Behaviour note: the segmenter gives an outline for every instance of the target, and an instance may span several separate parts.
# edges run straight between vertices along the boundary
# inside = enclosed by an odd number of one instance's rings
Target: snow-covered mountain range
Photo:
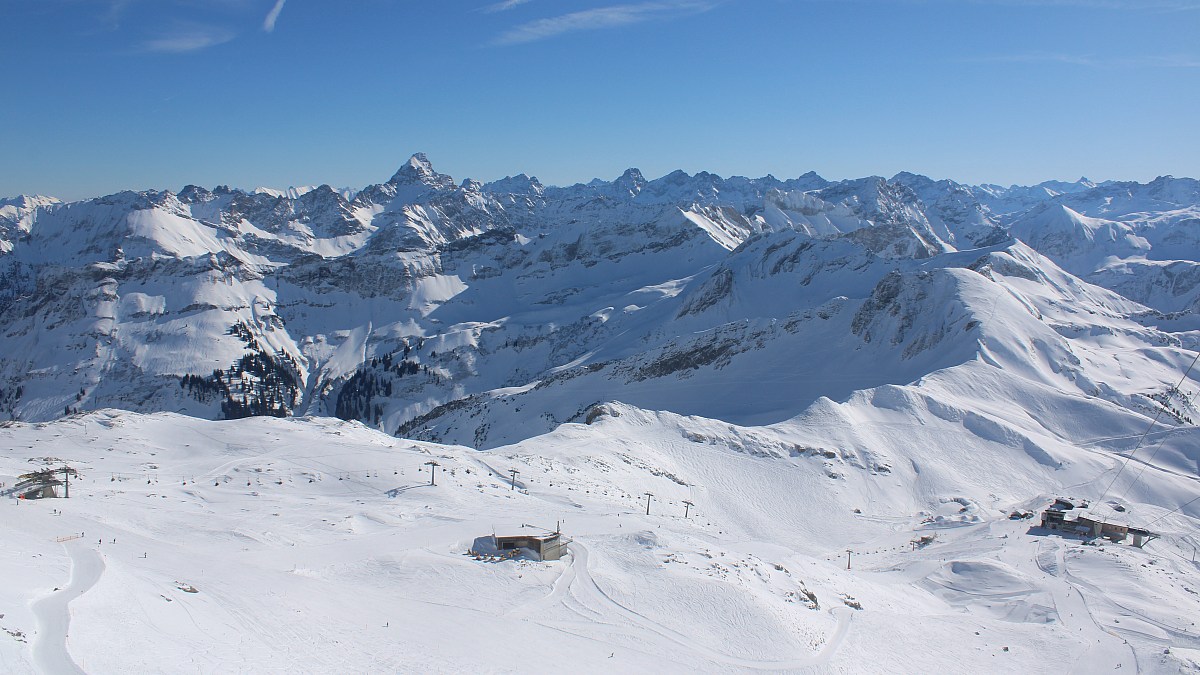
[[[1197,350],[1200,346],[1200,181],[1165,176],[1150,182],[1050,182],[1030,187],[973,186],[911,174],[841,181],[672,174],[650,181],[633,168],[615,180],[553,188],[523,174],[486,184],[442,175],[418,153],[385,182],[360,189],[186,187],[178,192],[128,192],[69,204],[42,196],[0,200],[0,425],[0,484],[36,465],[70,461],[84,470],[65,516],[24,510],[0,572],[23,583],[0,586],[0,625],[20,642],[37,626],[31,651],[3,642],[0,663],[8,671],[85,669],[84,652],[98,671],[162,670],[166,653],[201,670],[505,670],[464,646],[436,641],[458,629],[508,664],[534,649],[587,670],[928,672],[1199,668],[1200,569],[1185,560],[1197,538]],[[1164,535],[1146,550],[1035,536],[1011,511],[1039,509],[1060,492],[1092,500],[1105,517]],[[505,567],[461,558],[489,528],[565,520],[575,540],[567,563]],[[83,545],[46,543],[50,528],[94,531],[140,548],[142,563]],[[390,621],[405,627],[404,644],[330,658],[354,634],[388,645]],[[53,593],[30,605],[30,588],[55,587],[63,567],[71,567],[72,643],[65,644],[67,596]],[[443,491],[419,490],[435,457]],[[864,557],[861,575],[842,570],[847,547]],[[119,638],[103,628],[116,612],[133,628]],[[58,566],[29,572],[18,561],[40,555]],[[123,593],[166,609],[129,609]],[[680,518],[686,499],[703,517]],[[240,635],[236,652],[211,651]],[[389,609],[353,601],[379,596]]]
[[[521,434],[544,431],[609,398],[651,407],[754,424],[794,416],[821,395],[836,398],[883,384],[900,384],[976,358],[989,335],[1013,324],[989,293],[1001,292],[1029,311],[1062,351],[1076,346],[1080,331],[1114,330],[1154,346],[1187,342],[1200,300],[1200,183],[1164,177],[1150,183],[1047,183],[1031,188],[963,185],[910,174],[832,182],[811,174],[788,180],[675,173],[649,181],[633,168],[614,181],[551,188],[524,174],[487,184],[441,175],[418,153],[386,182],[355,191],[321,187],[247,192],[222,187],[119,194],[67,204],[43,196],[6,199],[0,209],[0,352],[0,416],[37,422],[88,409],[169,410],[208,418],[329,413],[383,429],[485,446],[515,438],[479,416],[522,407]],[[1108,398],[1121,405],[1146,392],[1111,382]],[[1065,366],[1057,376],[1067,387],[1092,376]],[[759,385],[769,373],[779,387]]]

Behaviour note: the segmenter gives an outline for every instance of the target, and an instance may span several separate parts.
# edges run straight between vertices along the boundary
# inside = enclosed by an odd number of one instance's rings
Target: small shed
[[[540,535],[526,534],[510,536],[494,536],[494,542],[496,549],[502,552],[509,551],[527,550],[537,555],[539,559],[544,561],[561,559],[566,543],[560,533],[554,532]]]

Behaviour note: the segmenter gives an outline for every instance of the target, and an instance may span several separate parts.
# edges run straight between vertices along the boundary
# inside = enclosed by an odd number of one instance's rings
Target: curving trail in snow
[[[32,641],[33,664],[43,673],[72,674],[85,672],[75,663],[68,650],[67,642],[70,619],[69,603],[89,590],[98,582],[105,568],[104,562],[97,551],[77,545],[66,545],[66,549],[72,561],[70,580],[66,586],[33,603],[31,609],[36,618],[37,632]]]
[[[1037,565],[1049,578],[1045,588],[1051,593],[1060,623],[1069,630],[1078,632],[1082,642],[1089,646],[1076,660],[1071,672],[1080,673],[1095,672],[1101,668],[1112,668],[1114,664],[1129,664],[1135,673],[1140,671],[1132,647],[1104,627],[1095,617],[1080,587],[1068,572],[1063,541],[1045,539],[1039,542],[1035,559]]]
[[[577,540],[567,546],[571,553],[570,564],[555,582],[552,590],[547,596],[510,612],[510,616],[521,618],[537,615],[543,609],[563,600],[569,592],[580,600],[590,599],[592,603],[604,606],[641,628],[676,643],[713,662],[752,670],[783,670],[813,667],[827,662],[837,652],[849,629],[852,611],[844,607],[831,610],[838,622],[836,629],[832,632],[821,651],[811,655],[782,661],[762,661],[735,657],[711,648],[687,635],[667,627],[621,604],[604,592],[590,575],[588,560],[588,549]]]

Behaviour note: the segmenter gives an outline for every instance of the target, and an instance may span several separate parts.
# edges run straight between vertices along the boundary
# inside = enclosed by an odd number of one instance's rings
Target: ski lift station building
[[[63,484],[62,480],[52,479],[30,479],[19,483],[5,493],[15,493],[19,499],[32,500],[37,499],[56,498],[60,496],[60,488]]]
[[[1057,498],[1054,503],[1043,512],[1041,518],[1041,526],[1047,529],[1067,532],[1089,538],[1105,538],[1117,543],[1131,537],[1133,546],[1140,548],[1153,539],[1158,538],[1157,534],[1143,529],[1131,527],[1126,524],[1109,522],[1090,511],[1086,501],[1063,498]],[[1074,515],[1074,519],[1067,519],[1068,512]]]
[[[539,556],[541,561],[560,560],[567,541],[557,532],[538,535],[526,534],[510,536],[494,536],[494,542],[496,549],[502,552],[513,551],[524,549],[531,551]]]

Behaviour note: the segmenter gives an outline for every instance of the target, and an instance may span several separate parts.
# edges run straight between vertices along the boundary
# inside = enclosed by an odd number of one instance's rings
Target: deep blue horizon
[[[10,96],[0,119],[6,161],[0,164],[0,195],[38,193],[76,199],[128,189],[178,189],[186,184],[285,187],[326,183],[351,189],[386,180],[413,152],[424,151],[443,174],[488,181],[523,172],[555,186],[615,177],[631,166],[653,179],[679,169],[729,175],[794,177],[812,170],[832,180],[909,171],[966,183],[1031,184],[1047,180],[1150,180],[1159,175],[1200,176],[1200,133],[1194,120],[1200,99],[1200,0],[592,0],[419,3],[383,0],[338,4],[295,0],[0,0],[8,28],[0,66]]]

